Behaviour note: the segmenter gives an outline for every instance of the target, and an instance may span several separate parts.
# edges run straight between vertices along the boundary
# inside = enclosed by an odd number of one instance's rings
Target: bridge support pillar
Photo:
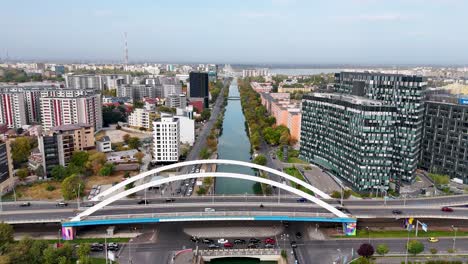
[[[61,232],[62,240],[73,240],[75,238],[76,234],[76,228],[74,227],[66,227],[62,226]]]
[[[347,223],[343,223],[343,233],[347,236],[354,236],[356,235],[356,231],[357,223],[355,222],[349,222]]]

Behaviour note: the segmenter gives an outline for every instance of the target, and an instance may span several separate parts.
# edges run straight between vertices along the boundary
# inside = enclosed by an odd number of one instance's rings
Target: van
[[[205,208],[205,212],[215,212],[215,209],[211,208]]]

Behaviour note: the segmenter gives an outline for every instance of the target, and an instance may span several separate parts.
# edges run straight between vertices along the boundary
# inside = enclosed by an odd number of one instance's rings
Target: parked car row
[[[195,187],[196,179],[185,179],[187,180],[183,180],[180,187],[176,189],[176,194],[181,194],[185,196],[191,196]],[[199,173],[200,171],[200,165],[196,165],[191,168],[190,173]]]
[[[90,246],[91,251],[103,251],[105,249],[105,245],[101,243],[92,243]],[[107,245],[107,249],[111,251],[115,251],[119,250],[120,246],[118,243],[108,243]]]
[[[217,240],[206,238],[191,237],[191,241],[196,243],[200,243],[207,244],[209,249],[217,249],[222,247],[225,248],[232,248],[236,245],[246,245],[247,248],[258,248],[261,246],[262,240],[255,238],[250,238],[249,240],[241,239],[234,239],[231,243],[228,239],[221,238]],[[267,238],[263,240],[265,248],[274,248],[276,245],[276,240],[272,238]]]

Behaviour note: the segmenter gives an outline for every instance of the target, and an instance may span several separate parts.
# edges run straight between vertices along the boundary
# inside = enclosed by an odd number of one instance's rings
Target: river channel
[[[237,83],[237,79],[233,79],[229,88],[229,98],[223,122],[223,129],[222,134],[219,138],[218,147],[218,159],[226,159],[244,161],[250,162],[250,142],[245,129],[245,118],[243,114],[240,100],[234,98],[239,98],[240,95]],[[216,194],[253,194],[253,188],[254,182],[243,180],[224,178],[216,178],[215,190]],[[254,172],[251,168],[228,165],[219,165],[217,170],[224,172],[241,173],[243,174],[254,175]]]

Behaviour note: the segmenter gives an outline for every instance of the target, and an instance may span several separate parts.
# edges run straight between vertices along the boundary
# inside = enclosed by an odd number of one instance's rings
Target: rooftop
[[[310,96],[322,98],[326,98],[331,99],[345,101],[356,105],[373,106],[384,106],[385,104],[381,101],[371,99],[364,97],[346,94],[334,93],[312,93]]]
[[[70,131],[79,129],[84,128],[89,128],[93,126],[88,124],[82,123],[77,123],[75,124],[70,124],[58,126],[51,128],[52,131]]]

